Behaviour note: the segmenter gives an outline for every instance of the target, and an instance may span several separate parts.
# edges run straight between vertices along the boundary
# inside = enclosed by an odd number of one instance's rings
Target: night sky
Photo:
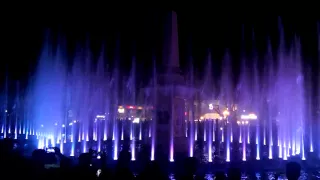
[[[57,16],[51,13],[46,14],[28,15],[32,12],[18,15],[2,22],[4,31],[1,36],[1,43],[5,50],[2,55],[1,68],[1,75],[3,80],[7,71],[11,80],[20,80],[24,87],[28,82],[28,77],[33,74],[46,34],[50,34],[53,46],[59,43],[58,39],[64,39],[67,44],[68,59],[72,60],[76,46],[84,46],[88,39],[90,40],[90,47],[93,53],[93,62],[97,59],[103,43],[107,56],[106,61],[110,68],[114,66],[113,58],[116,42],[120,42],[121,59],[119,63],[122,74],[128,76],[130,69],[132,55],[136,54],[137,60],[138,78],[147,81],[146,74],[151,72],[152,54],[156,56],[158,64],[161,64],[163,41],[164,24],[166,17],[166,12],[155,9],[143,10],[129,10],[109,11],[98,13],[100,15],[92,15],[88,12],[80,12]],[[264,57],[267,45],[267,40],[271,39],[275,56],[278,44],[278,14],[266,13],[260,14],[248,13],[244,14],[234,13],[221,13],[206,11],[187,11],[178,10],[180,57],[181,70],[186,71],[192,54],[197,79],[202,80],[207,62],[206,56],[209,49],[212,53],[213,76],[219,77],[221,72],[221,64],[225,50],[229,51],[233,59],[233,73],[236,78],[239,72],[241,49],[245,49],[245,54],[249,59],[252,54],[253,44],[255,44],[260,60]],[[317,23],[320,19],[314,16],[301,14],[280,16],[283,23],[288,47],[295,34],[300,35],[305,66],[311,67],[314,77],[319,70],[317,50]],[[255,38],[252,42],[253,33]]]

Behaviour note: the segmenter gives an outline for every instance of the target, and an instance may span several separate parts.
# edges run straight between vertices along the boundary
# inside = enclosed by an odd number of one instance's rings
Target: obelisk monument
[[[187,139],[185,136],[186,107],[185,102],[189,92],[185,84],[185,80],[181,74],[179,62],[178,28],[177,25],[177,16],[175,12],[170,12],[165,26],[165,31],[162,66],[160,71],[157,75],[157,103],[155,106],[157,113],[156,137],[157,147],[157,151],[169,152],[171,158],[178,153],[184,153],[187,155],[188,150]]]

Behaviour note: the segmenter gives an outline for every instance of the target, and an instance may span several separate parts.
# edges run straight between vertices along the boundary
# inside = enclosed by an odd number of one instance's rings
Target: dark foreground
[[[14,150],[12,141],[7,139],[1,141],[0,153],[0,159],[1,167],[0,172],[3,179],[78,179],[168,179],[211,179],[215,177],[217,179],[230,179],[234,180],[239,179],[283,179],[286,171],[288,179],[296,179],[300,176],[301,179],[319,179],[318,176],[319,173],[317,168],[309,169],[307,164],[303,164],[295,162],[277,161],[273,161],[265,162],[261,161],[245,162],[236,164],[210,165],[204,165],[194,158],[180,159],[173,163],[169,163],[164,161],[150,162],[146,159],[138,162],[132,162],[130,154],[127,150],[120,153],[118,161],[109,161],[110,157],[105,154],[101,154],[98,158],[92,150],[88,153],[81,154],[79,158],[70,158],[63,156],[57,147],[53,153],[49,153],[43,150],[35,150],[30,158],[26,158],[19,152]],[[301,171],[301,164],[303,166],[304,171]]]

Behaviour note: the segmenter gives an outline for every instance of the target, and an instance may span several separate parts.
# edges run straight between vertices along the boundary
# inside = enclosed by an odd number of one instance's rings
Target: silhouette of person
[[[119,155],[119,156],[116,168],[115,175],[115,179],[126,179],[131,180],[129,179],[134,179],[134,175],[132,173],[129,168],[129,164],[131,159],[131,154],[127,151],[121,151]]]
[[[190,157],[188,158],[187,158],[184,164],[185,164],[185,167],[184,167],[186,174],[186,176],[193,179],[193,177],[197,170],[197,162],[196,158]]]
[[[286,169],[286,175],[288,180],[298,180],[300,176],[301,167],[298,163],[294,162],[289,162],[288,164],[287,162]]]
[[[239,168],[230,168],[228,174],[228,179],[233,180],[241,180],[241,172]]]
[[[168,178],[168,177],[164,175],[161,171],[158,163],[154,161],[153,162],[149,162],[148,164],[143,171],[138,177],[139,180],[148,180],[152,179],[163,180],[167,180]]]

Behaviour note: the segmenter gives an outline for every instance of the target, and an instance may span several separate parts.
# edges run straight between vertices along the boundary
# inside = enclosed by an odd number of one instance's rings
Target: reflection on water
[[[287,180],[287,179],[284,173],[268,172],[265,174],[265,178],[264,176],[263,178],[261,173],[257,173],[255,174],[256,178],[252,177],[251,177],[247,174],[246,173],[242,173],[242,175],[241,179],[245,180],[246,179],[254,179],[261,180],[259,179],[277,180]],[[299,180],[316,179],[320,179],[320,170],[315,173],[316,174],[311,174],[309,178],[308,174],[306,172],[302,171]],[[204,177],[205,180],[214,180],[214,174],[210,174],[212,173],[208,174],[205,174]],[[169,179],[171,180],[175,180],[175,176],[172,172],[170,175],[169,173]]]

